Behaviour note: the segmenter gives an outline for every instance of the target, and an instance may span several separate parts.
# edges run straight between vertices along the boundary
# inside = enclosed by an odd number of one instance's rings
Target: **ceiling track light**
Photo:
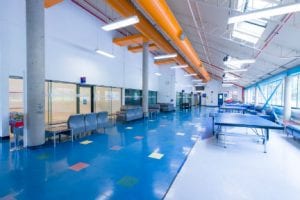
[[[176,65],[169,68],[174,69],[179,69],[186,68],[189,66],[187,65]]]
[[[195,73],[191,73],[193,74],[185,74],[184,76],[188,77],[192,76],[196,76],[198,74]]]
[[[139,23],[139,18],[135,15],[121,20],[116,21],[106,25],[102,26],[102,29],[106,31],[109,31],[118,29],[133,25]]]
[[[95,53],[97,53],[110,58],[114,58],[116,57],[112,54],[106,52],[99,49],[94,50],[97,52]]]
[[[195,79],[191,81],[195,82],[202,82],[204,80],[200,79]]]
[[[230,83],[229,83],[224,83],[223,82],[222,87],[230,87],[234,85]]]
[[[228,73],[239,72],[244,72],[249,70],[245,68],[242,69],[234,69],[228,70],[224,70],[224,73]]]
[[[177,53],[172,53],[174,54],[168,54],[156,56],[153,58],[156,60],[166,59],[173,58],[177,57]]]

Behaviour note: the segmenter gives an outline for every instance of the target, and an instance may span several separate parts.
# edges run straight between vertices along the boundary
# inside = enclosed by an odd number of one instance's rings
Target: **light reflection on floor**
[[[0,142],[1,159],[0,164],[0,178],[1,182],[0,193],[0,198],[31,199],[111,199],[160,199],[164,196],[185,160],[188,154],[198,139],[206,138],[211,135],[210,119],[200,116],[211,109],[198,108],[188,112],[162,113],[157,119],[149,121],[141,120],[125,124],[118,123],[116,127],[107,129],[105,133],[94,134],[77,140],[73,143],[69,141],[57,144],[55,150],[52,144],[40,149],[32,150],[26,149],[19,151],[9,152],[9,142]],[[205,132],[190,124],[199,124],[205,128]],[[155,151],[155,159],[147,157]],[[176,133],[185,133],[180,138]],[[72,165],[75,171],[69,169]]]

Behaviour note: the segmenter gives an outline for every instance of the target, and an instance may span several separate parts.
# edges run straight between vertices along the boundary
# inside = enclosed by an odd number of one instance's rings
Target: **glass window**
[[[19,112],[23,113],[24,111],[24,105],[23,98],[24,94],[23,89],[23,79],[19,78],[9,78],[9,111],[12,112]]]
[[[109,87],[97,87],[99,86],[95,87],[94,104],[95,102],[95,112],[99,112],[104,111],[108,112],[110,115],[111,111],[111,88]]]
[[[180,106],[182,102],[182,99],[183,93],[179,92],[176,92],[176,106]]]
[[[297,76],[292,76],[291,79],[291,105],[293,107],[297,107],[298,94],[298,84],[300,84],[299,79],[299,75]]]
[[[120,110],[122,102],[122,89],[120,88],[102,87],[98,87],[98,85],[95,89],[94,101],[95,105],[95,112],[105,111],[109,113],[109,114],[114,113],[115,113]]]
[[[125,105],[142,105],[142,92],[141,90],[129,89],[125,89]]]
[[[74,84],[66,83],[54,82],[50,82],[49,87],[49,100],[48,98],[49,104],[49,123],[51,124],[58,123],[62,123],[66,122],[69,116],[75,114],[76,114],[76,85]]]
[[[153,104],[157,104],[157,92],[155,91],[149,91],[148,103],[149,105]]]
[[[112,102],[112,108],[111,112],[114,114],[119,111],[120,111],[120,110],[122,103],[122,89],[120,88],[112,88],[112,92],[111,96]]]

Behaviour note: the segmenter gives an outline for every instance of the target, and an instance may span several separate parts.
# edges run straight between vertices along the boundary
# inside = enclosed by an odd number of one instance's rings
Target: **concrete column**
[[[45,109],[45,91],[44,87],[45,75],[45,64],[44,59],[45,55],[45,51],[44,14],[44,1],[40,0],[26,0],[26,21],[27,43],[27,97],[26,95],[27,101],[26,125],[27,127],[27,147],[36,146],[44,144],[45,140],[45,119],[44,115]]]
[[[149,44],[148,42],[144,42],[143,47],[143,65],[142,74],[143,78],[142,83],[142,90],[143,88],[142,95],[143,96],[142,103],[144,115],[146,117],[148,117],[148,86],[149,72],[149,68],[148,63],[149,53],[148,48]]]
[[[2,38],[0,38],[0,81],[1,79],[0,88],[0,136],[1,138],[10,136],[9,135],[9,99],[8,95],[9,85],[9,78],[8,69],[6,68],[5,67],[3,63],[3,56],[4,50],[2,47],[1,43]]]
[[[284,80],[284,120],[289,120],[291,116],[291,100],[292,96],[291,85],[292,81],[291,83],[291,78],[290,76],[286,76]]]

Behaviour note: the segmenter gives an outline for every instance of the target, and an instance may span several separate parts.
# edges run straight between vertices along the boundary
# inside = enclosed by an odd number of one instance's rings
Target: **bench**
[[[105,132],[105,128],[109,127],[110,125],[107,112],[99,112],[97,113],[81,114],[75,115],[71,115],[68,120],[67,125],[68,123],[68,128],[70,131],[71,136],[73,141],[77,136],[81,136],[81,134],[90,133],[94,133],[98,131],[98,129],[99,129],[103,128]]]
[[[160,111],[163,112],[170,112],[175,111],[175,108],[173,104],[171,103],[159,103],[160,105]]]
[[[286,126],[285,130],[288,137],[290,133],[294,138],[300,138],[300,110],[292,110],[291,117],[289,121],[285,121]]]
[[[142,119],[144,116],[143,111],[141,106],[122,106],[120,111],[119,113],[118,111],[117,118],[118,121],[127,122],[139,119]]]

